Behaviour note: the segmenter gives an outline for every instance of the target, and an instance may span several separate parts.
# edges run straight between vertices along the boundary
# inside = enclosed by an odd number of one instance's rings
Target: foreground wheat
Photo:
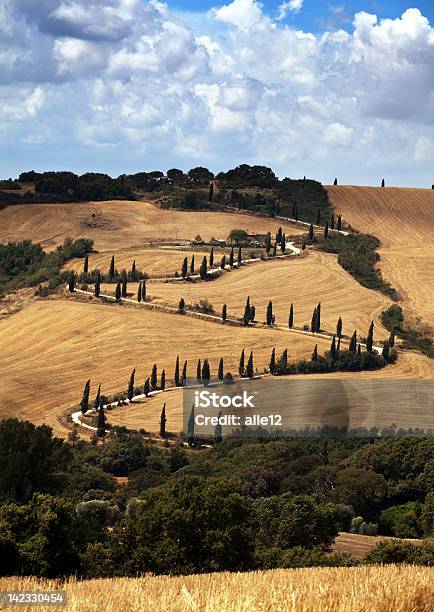
[[[32,578],[5,578],[0,580],[0,590],[66,589],[68,598],[67,611],[82,612],[95,610],[109,612],[144,611],[148,610],[178,612],[196,611],[219,612],[300,611],[397,612],[427,612],[434,609],[434,569],[406,566],[369,566],[357,568],[316,568],[244,573],[221,573],[170,578],[150,576],[136,579],[110,579],[78,582],[74,580],[63,583],[52,581],[43,581]],[[38,607],[40,611],[54,608]]]

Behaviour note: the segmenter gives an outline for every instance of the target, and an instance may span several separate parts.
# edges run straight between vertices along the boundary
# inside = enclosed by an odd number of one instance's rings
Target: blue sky
[[[342,183],[377,184],[384,175],[388,184],[430,186],[434,183],[434,5],[432,1],[372,0],[274,0],[261,3],[257,0],[171,0],[167,3],[151,0],[0,0],[0,177],[15,176],[25,170],[69,169],[77,172],[100,171],[114,175],[145,170],[205,165],[216,171],[244,163],[269,165],[281,176],[309,176],[329,183],[336,175]]]

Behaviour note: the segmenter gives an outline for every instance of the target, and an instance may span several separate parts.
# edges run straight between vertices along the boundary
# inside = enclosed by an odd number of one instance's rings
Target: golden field
[[[156,303],[177,306],[182,296],[189,305],[205,298],[214,306],[216,313],[220,315],[222,306],[226,302],[229,316],[243,317],[247,296],[256,307],[256,320],[260,322],[265,321],[267,305],[270,299],[273,301],[273,311],[276,316],[276,324],[284,326],[288,324],[290,304],[294,302],[295,326],[302,328],[305,323],[310,326],[313,310],[320,301],[322,305],[322,329],[335,333],[338,318],[343,317],[343,333],[350,337],[356,328],[359,334],[366,336],[370,324],[373,319],[376,324],[375,336],[377,340],[386,339],[389,334],[382,326],[379,320],[380,313],[392,303],[390,299],[377,292],[363,287],[339,266],[335,256],[311,251],[307,257],[253,263],[225,274],[218,279],[211,282],[199,282],[153,283],[148,285],[148,295],[154,297]],[[115,285],[103,285],[103,293],[114,293]],[[129,289],[135,296],[137,289],[137,284],[130,284]]]
[[[327,187],[329,197],[337,212],[356,229],[376,236],[382,241],[380,267],[384,277],[398,290],[404,301],[404,305],[415,315],[419,316],[430,325],[434,325],[434,190],[420,189],[358,187],[349,186]]]
[[[149,576],[134,579],[120,578],[79,582],[72,579],[66,582],[40,580],[33,578],[0,578],[0,589],[5,590],[35,590],[66,589],[68,602],[64,609],[68,612],[87,612],[103,610],[107,612],[140,612],[146,610],[180,612],[319,612],[432,612],[434,599],[434,569],[421,567],[391,566],[367,566],[351,568],[309,568],[238,573],[221,573],[175,577]],[[39,611],[48,611],[54,608],[38,606]],[[19,609],[30,611],[30,607],[23,607]]]
[[[110,251],[120,248],[140,246],[150,241],[181,240],[191,240],[199,233],[205,241],[209,241],[212,237],[225,239],[231,230],[236,228],[262,233],[275,233],[280,224],[288,236],[305,234],[307,229],[247,214],[212,212],[191,212],[171,210],[163,210],[148,202],[136,201],[107,201],[99,202],[60,204],[41,204],[14,206],[9,206],[0,212],[0,242],[19,241],[27,238],[39,243],[46,249],[51,249],[63,242],[66,237],[79,238],[89,238],[95,241],[94,248],[99,251]]]
[[[103,393],[108,394],[126,390],[132,368],[137,368],[136,385],[141,385],[150,374],[153,363],[157,363],[160,371],[165,367],[168,383],[173,379],[176,356],[189,362],[189,375],[195,376],[197,359],[209,358],[212,373],[216,373],[220,357],[224,358],[226,371],[237,373],[241,350],[254,350],[254,366],[261,371],[268,365],[272,348],[279,354],[288,347],[290,361],[310,356],[317,339],[282,331],[236,328],[198,319],[137,308],[103,304],[86,299],[87,303],[70,300],[36,301],[18,313],[0,321],[0,418],[13,416],[30,420],[38,424],[47,423],[60,435],[65,433],[65,427],[60,424],[57,417],[66,408],[76,406],[80,401],[85,380],[92,378],[92,397],[96,390],[95,386],[101,383]],[[330,341],[318,341],[319,352],[327,351]]]

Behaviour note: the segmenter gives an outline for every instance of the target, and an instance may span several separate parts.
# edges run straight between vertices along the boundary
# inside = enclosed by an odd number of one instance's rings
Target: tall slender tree
[[[308,239],[310,241],[312,241],[314,237],[314,231],[313,224],[310,224],[309,228]]]
[[[342,337],[342,330],[343,326],[342,317],[339,317],[339,319],[337,323],[337,337],[340,338]]]
[[[246,374],[248,378],[253,378],[254,376],[254,372],[253,355],[253,351],[251,351],[248,361],[246,370]]]
[[[87,276],[89,268],[89,256],[90,255],[86,254],[84,260],[83,272],[84,276]]]
[[[225,270],[226,266],[226,257],[224,254],[221,259],[221,269],[224,270]]]
[[[271,300],[270,300],[267,307],[266,320],[267,325],[270,326],[272,325],[273,319],[273,305]]]
[[[146,279],[144,279],[142,283],[142,301],[145,302],[146,300],[147,294]]]
[[[334,334],[333,337],[330,350],[331,359],[334,360],[336,360],[336,337]]]
[[[198,383],[200,383],[202,379],[202,368],[201,361],[199,358],[197,365],[197,373],[196,378]]]
[[[341,214],[338,215],[337,226],[337,230],[340,231],[342,227],[342,219]]]
[[[318,359],[318,345],[315,345],[314,352],[313,350],[312,357],[312,361],[317,361]]]
[[[158,373],[157,366],[158,365],[154,364],[152,369],[150,382],[152,390],[158,389],[157,388],[157,379]]]
[[[292,303],[291,303],[289,316],[288,325],[289,329],[292,329],[294,325],[294,307]]]
[[[190,265],[190,273],[193,274],[194,274],[195,268],[195,256],[193,253]]]
[[[160,388],[163,392],[165,390],[166,384],[166,377],[165,370],[163,369],[161,374],[160,383]]]
[[[245,352],[243,348],[240,358],[239,365],[239,375],[242,376],[244,375],[245,367]]]
[[[317,309],[316,327],[316,331],[319,332],[320,332],[321,328],[321,303],[318,303]]]
[[[241,245],[238,249],[238,253],[237,260],[238,266],[241,266],[242,264],[242,250]]]
[[[360,356],[362,352],[361,348],[361,344],[359,342],[357,350],[357,354]]]
[[[326,240],[329,236],[329,222],[327,219],[324,228],[324,237]]]
[[[206,385],[208,385],[210,381],[211,377],[209,364],[208,359],[205,359],[203,364],[202,371],[202,382]]]
[[[115,258],[113,254],[111,260],[110,264],[108,276],[109,276],[109,281],[112,282],[114,278],[115,274]]]
[[[273,348],[270,359],[269,368],[271,374],[274,374],[276,371],[276,353],[275,348]]]
[[[383,178],[381,183],[381,187],[383,187],[384,189],[385,185],[385,179]]]
[[[312,316],[311,323],[311,331],[312,333],[316,333],[317,317],[317,309],[315,308]]]
[[[281,252],[284,254],[286,250],[286,237],[284,233],[282,233],[281,244],[280,242]]]
[[[354,331],[354,332],[351,339],[349,347],[349,351],[355,354],[357,351],[357,331]]]
[[[276,234],[276,243],[280,244],[282,240],[282,227],[279,227],[279,228]]]
[[[334,186],[337,186],[338,184],[338,180],[336,177],[334,180]]]
[[[130,376],[127,393],[127,396],[130,401],[133,399],[134,395],[134,390],[135,374],[135,370],[134,368]]]
[[[166,403],[164,403],[160,418],[160,437],[165,440],[167,436],[166,429],[167,420],[166,415]]]
[[[101,398],[101,383],[98,388],[97,394],[95,398],[94,405],[94,409],[97,410],[100,408]]]
[[[138,303],[141,303],[142,301],[142,282],[140,282],[138,287],[137,298]]]
[[[229,264],[232,269],[234,265],[234,247],[232,247],[230,253],[229,260]]]
[[[75,291],[76,276],[74,271],[72,270],[69,275],[68,286],[69,291],[72,293]]]
[[[144,385],[144,394],[147,398],[149,395],[151,390],[150,383],[150,378],[148,377],[145,382]]]
[[[289,350],[285,349],[282,354],[279,361],[279,369],[283,371],[286,370],[288,363],[288,351]]]
[[[127,274],[126,270],[123,270],[122,277],[122,287],[121,294],[123,298],[126,298],[127,296]]]
[[[184,363],[182,373],[182,381],[183,385],[185,385],[187,378],[187,374],[188,362],[187,359]]]
[[[341,337],[338,337],[337,344],[336,355],[338,359],[340,357],[341,347]]]
[[[388,341],[385,341],[383,347],[382,351],[382,355],[386,362],[390,361],[389,360],[390,354],[390,345]]]
[[[222,315],[221,315],[223,323],[224,322],[225,322],[227,318],[227,305],[225,304],[223,304],[222,311]]]
[[[131,273],[131,279],[134,283],[137,279],[137,274],[136,265],[136,261],[134,260],[132,264]]]
[[[174,383],[176,387],[180,386],[180,367],[179,356],[177,356],[176,360],[174,376]]]
[[[248,325],[250,321],[251,316],[251,312],[250,297],[248,297],[246,302],[243,319],[245,325]]]
[[[188,271],[188,259],[186,256],[183,261],[181,272],[181,276],[185,279],[187,277]]]
[[[185,302],[184,298],[180,298],[178,309],[180,314],[184,314],[185,312]]]
[[[254,305],[252,305],[250,309],[250,322],[254,323],[256,312],[256,310]]]
[[[120,302],[121,298],[121,283],[118,281],[116,285],[115,294],[115,298],[117,302]]]
[[[82,413],[84,414],[89,410],[89,406],[90,384],[90,378],[85,384],[82,397],[80,404],[80,408]]]
[[[224,376],[224,361],[222,357],[219,362],[218,373],[218,378],[221,382],[223,380]]]
[[[368,352],[372,352],[373,350],[373,340],[374,326],[374,322],[372,321],[370,326],[369,329],[367,338],[366,343],[366,347]]]
[[[204,256],[200,267],[200,277],[203,279],[205,279],[207,275],[207,260],[206,256]]]
[[[104,407],[105,406],[101,405],[98,412],[97,429],[97,436],[100,437],[104,437],[106,434],[106,419],[105,414]]]
[[[213,268],[214,264],[214,249],[212,246],[209,259],[209,265],[211,269]]]
[[[265,245],[265,247],[267,255],[270,253],[272,244],[271,235],[271,234],[269,231],[266,236]]]
[[[94,289],[95,297],[99,297],[100,296],[101,280],[101,274],[99,270],[97,270],[96,274],[95,285]]]

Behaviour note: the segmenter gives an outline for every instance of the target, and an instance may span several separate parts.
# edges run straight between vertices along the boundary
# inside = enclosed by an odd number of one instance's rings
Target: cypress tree
[[[341,339],[342,338],[338,337],[336,353],[338,358],[340,357],[341,343]]]
[[[142,299],[142,282],[140,282],[139,285],[137,295],[137,299],[138,303],[141,303]]]
[[[97,410],[100,408],[101,387],[101,383],[98,388],[97,394],[95,398],[94,405],[94,409]]]
[[[277,243],[274,243],[273,248],[273,257],[276,257],[277,251]]]
[[[276,234],[276,243],[280,244],[282,240],[282,227],[279,227],[279,228]]]
[[[373,348],[373,336],[374,326],[374,322],[371,322],[369,329],[366,343],[366,347],[368,352],[372,352]]]
[[[144,385],[144,394],[147,398],[149,395],[151,390],[150,387],[150,378],[147,378]]]
[[[180,386],[180,369],[179,356],[177,356],[176,361],[174,377],[174,383],[176,387]]]
[[[181,272],[182,278],[186,279],[188,272],[188,259],[186,256],[183,261],[182,268]]]
[[[178,307],[180,315],[185,313],[185,301],[182,297],[179,302],[179,307]]]
[[[152,369],[150,382],[152,390],[155,390],[157,387],[157,374],[158,374],[157,370],[157,366],[158,365],[154,364]]]
[[[273,321],[273,308],[272,301],[270,300],[267,307],[266,320],[268,326],[272,326],[271,325]]]
[[[314,231],[313,224],[310,224],[309,228],[308,239],[310,241],[312,241],[314,237]]]
[[[332,360],[335,360],[336,358],[336,337],[334,334],[333,337],[330,350]]]
[[[391,333],[390,334],[389,341],[389,345],[390,347],[394,347],[395,343],[395,329],[392,329]]]
[[[209,188],[208,201],[211,202],[213,201],[214,193],[214,185],[215,184],[211,183]]]
[[[343,325],[342,318],[340,317],[337,323],[337,337],[340,338],[341,338],[342,334],[342,329]]]
[[[222,312],[221,317],[222,317],[222,321],[225,322],[227,318],[227,306],[225,303],[222,308]]]
[[[316,224],[318,227],[321,223],[321,209],[319,209],[317,211]]]
[[[342,221],[341,214],[338,215],[337,226],[337,230],[340,231],[342,226]]]
[[[243,320],[245,325],[249,325],[248,324],[250,320],[251,312],[250,300],[250,297],[248,297],[246,302]]]
[[[281,242],[280,247],[281,245],[281,252],[284,254],[286,250],[286,237],[284,233],[282,235]]]
[[[336,177],[334,180],[334,186],[337,186],[338,184],[338,180]]]
[[[86,277],[88,273],[89,261],[89,256],[90,255],[86,254],[84,260],[84,261],[83,273]]]
[[[120,302],[121,298],[121,285],[119,281],[118,281],[116,286],[115,293],[115,298],[117,302]]]
[[[132,281],[136,281],[137,278],[136,263],[134,259],[131,270],[131,277]]]
[[[160,437],[163,439],[167,438],[166,427],[167,420],[166,415],[166,403],[164,403],[160,418]]]
[[[335,217],[334,212],[331,217],[330,228],[330,229],[334,230],[335,228]]]
[[[183,386],[186,382],[187,378],[187,371],[188,363],[187,359],[184,363],[183,369],[182,372],[182,380]]]
[[[292,329],[294,324],[294,308],[292,303],[291,303],[289,316],[288,325],[289,329]]]
[[[312,355],[312,361],[317,361],[318,359],[318,347],[316,344],[313,352]]]
[[[193,253],[190,265],[190,273],[193,274],[194,274],[195,268],[195,257]]]
[[[317,314],[317,309],[315,308],[312,316],[311,323],[311,331],[312,333],[316,333]]]
[[[226,266],[226,257],[224,254],[221,259],[221,269],[224,270],[225,270]]]
[[[165,370],[163,369],[161,374],[160,383],[160,388],[163,392],[165,390],[166,384],[166,379]]]
[[[238,254],[237,258],[238,266],[241,266],[242,264],[242,250],[241,245],[238,249]]]
[[[142,285],[142,301],[146,301],[147,288],[146,287],[146,279],[144,279]]]
[[[229,264],[232,269],[234,265],[234,248],[232,247],[229,258]]]
[[[268,232],[266,238],[265,246],[267,255],[270,253],[271,249],[271,234],[272,233]]]
[[[205,359],[203,364],[202,371],[202,380],[205,385],[208,385],[210,381],[211,376],[210,373],[210,368],[209,363],[207,359]]]
[[[390,346],[388,341],[385,341],[383,346],[382,355],[386,362],[388,362],[390,354]]]
[[[127,275],[126,270],[124,270],[122,276],[122,289],[121,294],[123,298],[126,298],[127,296]]]
[[[283,352],[279,361],[279,369],[282,371],[286,370],[288,363],[288,351],[286,348]]]
[[[273,348],[270,359],[269,368],[271,374],[274,374],[276,371],[276,355],[275,348]]]
[[[129,383],[128,385],[127,396],[130,401],[133,399],[134,395],[134,389],[135,373],[135,369],[133,369],[132,374],[131,372]]]
[[[362,352],[361,348],[361,344],[359,342],[357,352],[359,356],[360,356]]]
[[[75,291],[75,287],[76,279],[75,272],[72,270],[69,275],[68,286],[69,291],[72,293]]]
[[[321,328],[321,303],[319,303],[316,310],[317,312],[316,327],[316,331],[319,332],[320,332]]]
[[[211,249],[209,261],[210,268],[212,269],[214,264],[214,248],[212,247]]]
[[[327,220],[326,219],[326,223],[324,227],[324,237],[326,240],[329,236],[329,221]]]
[[[207,274],[207,260],[206,256],[204,256],[200,267],[200,275],[201,279],[202,279],[206,278]]]
[[[250,309],[250,322],[252,322],[253,323],[255,319],[256,310],[254,305],[252,305]]]
[[[222,426],[220,422],[220,419],[222,415],[222,413],[220,410],[218,417],[218,421],[215,427],[214,432],[214,442],[218,444],[219,443],[221,443],[223,437],[222,434]]]
[[[101,275],[99,270],[97,270],[95,283],[94,292],[96,297],[99,297],[100,293],[101,281]]]
[[[108,274],[109,278],[109,281],[112,282],[114,278],[115,272],[115,259],[113,254],[112,256]]]
[[[218,378],[221,382],[223,380],[224,376],[224,361],[222,357],[219,362],[218,373]]]
[[[349,347],[349,351],[355,354],[357,350],[357,333],[355,330],[351,339]]]
[[[197,377],[197,382],[199,383],[201,382],[202,370],[201,361],[199,358],[197,365],[197,374],[196,379]]]
[[[190,447],[194,446],[195,423],[195,419],[194,406],[193,404],[191,411],[188,421],[187,427],[188,433],[188,444]]]
[[[82,399],[80,403],[81,412],[84,414],[89,410],[89,406],[90,384],[90,378],[85,384],[83,392]]]
[[[253,351],[251,351],[248,361],[246,372],[247,377],[249,378],[253,378],[254,376],[253,354]]]
[[[385,179],[383,178],[381,183],[381,187],[383,187],[384,189],[385,185]]]
[[[239,365],[239,375],[242,376],[244,375],[245,365],[245,352],[243,348],[240,358]]]
[[[104,437],[106,434],[106,421],[104,408],[101,404],[101,406],[98,413],[97,432],[97,436],[100,437]]]

